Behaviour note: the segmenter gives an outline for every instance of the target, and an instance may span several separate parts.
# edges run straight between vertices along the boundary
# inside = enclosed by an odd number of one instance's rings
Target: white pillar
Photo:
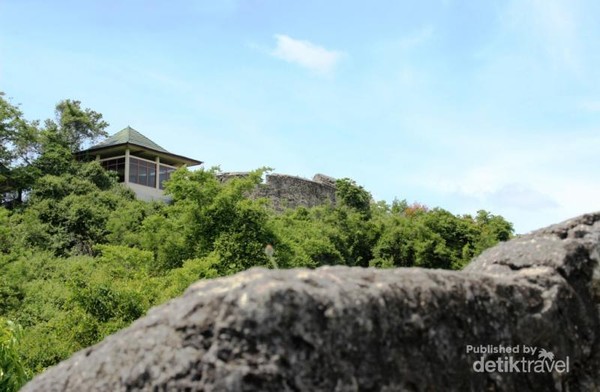
[[[131,150],[127,149],[125,151],[125,172],[124,176],[125,176],[124,180],[125,184],[129,184],[130,164],[129,159],[130,161],[130,151]]]
[[[155,160],[156,169],[155,184],[155,188],[158,189],[159,189],[160,181],[160,157],[157,156]]]

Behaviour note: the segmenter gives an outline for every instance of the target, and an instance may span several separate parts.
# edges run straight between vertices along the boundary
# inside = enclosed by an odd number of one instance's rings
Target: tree
[[[13,205],[22,204],[24,194],[30,190],[37,179],[47,174],[59,175],[73,170],[74,159],[72,154],[80,149],[84,145],[106,135],[105,129],[109,124],[102,120],[102,115],[90,109],[82,109],[80,101],[65,100],[58,103],[55,110],[56,116],[55,120],[46,119],[44,127],[40,129],[38,121],[30,122],[24,119],[21,111],[5,99],[0,92],[0,190],[2,196],[2,204]]]
[[[336,181],[336,200],[341,204],[362,213],[366,217],[370,217],[370,209],[371,195],[363,187],[356,184],[356,182],[348,178],[344,178]]]
[[[173,204],[165,207],[160,214],[151,215],[144,219],[140,235],[142,248],[153,251],[155,258],[156,273],[162,273],[182,266],[185,260],[205,257],[211,254],[215,255],[220,261],[215,267],[221,275],[237,272],[255,265],[267,265],[268,260],[263,251],[266,245],[273,242],[274,236],[267,225],[268,213],[264,201],[248,199],[247,195],[260,181],[264,168],[251,173],[246,178],[234,179],[222,184],[215,178],[216,169],[191,171],[181,168],[173,173],[166,186],[166,192],[173,197]]]
[[[374,249],[375,258],[371,265],[376,266],[381,265],[403,267],[450,268],[452,264],[452,252],[441,235],[430,228],[422,221],[402,216],[394,216],[388,224]]]
[[[107,136],[105,129],[109,124],[103,120],[103,115],[87,108],[82,110],[80,101],[72,100],[63,100],[56,105],[55,110],[55,120],[46,119],[43,135],[46,143],[49,145],[60,145],[68,149],[73,153],[79,151],[87,143],[92,143],[100,137]]]
[[[22,335],[22,330],[20,326],[9,320],[0,317],[0,390],[8,392],[18,391],[23,384],[30,378],[30,374],[25,367],[19,354],[18,348]]]
[[[2,207],[0,207],[0,254],[5,253],[9,253],[11,249],[11,245],[12,240],[11,235],[12,230],[9,219],[9,211]]]
[[[471,260],[472,255],[470,251],[473,247],[479,235],[479,231],[472,223],[441,208],[434,208],[427,213],[420,216],[419,220],[431,230],[439,235],[443,239],[448,252],[449,261],[451,267],[457,269],[466,263]]]
[[[35,122],[29,122],[23,118],[23,114],[18,107],[13,105],[4,98],[4,94],[0,91],[0,203],[8,205],[22,202],[23,192],[31,186],[38,174],[37,169],[31,165],[36,155],[36,148],[39,135],[39,131]]]
[[[74,172],[60,175],[46,175],[37,180],[32,190],[27,209],[17,217],[14,229],[23,247],[32,247],[45,250],[51,249],[56,255],[92,254],[93,245],[106,242],[108,234],[108,221],[115,209],[123,207],[134,201],[131,193],[122,191],[113,173],[103,170],[96,161],[74,166]]]
[[[502,216],[491,214],[490,212],[483,210],[479,210],[474,220],[474,223],[480,231],[481,235],[475,247],[477,254],[490,247],[495,245],[499,242],[509,240],[514,234],[513,224],[505,220]]]

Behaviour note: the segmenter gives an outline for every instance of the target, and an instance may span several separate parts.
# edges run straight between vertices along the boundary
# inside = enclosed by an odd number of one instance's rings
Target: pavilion
[[[95,160],[99,161],[104,168],[116,172],[120,181],[133,190],[139,199],[148,201],[153,200],[164,200],[164,182],[170,178],[171,173],[181,166],[193,166],[202,164],[202,161],[171,153],[131,127],[127,127],[98,144],[76,153],[77,159],[86,161]]]

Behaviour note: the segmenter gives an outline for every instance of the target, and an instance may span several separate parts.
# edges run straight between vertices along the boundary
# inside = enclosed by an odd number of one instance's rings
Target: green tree
[[[395,216],[388,224],[374,250],[375,258],[371,264],[373,266],[419,267],[434,268],[450,268],[452,261],[451,252],[442,236],[434,231],[421,221],[401,216]]]
[[[0,92],[0,192],[2,204],[11,205],[22,203],[23,194],[32,184],[38,176],[37,170],[32,164],[37,155],[36,150],[39,133],[36,123],[25,120],[20,109],[4,98],[4,93]]]
[[[153,251],[155,258],[156,274],[183,266],[184,260],[205,257],[214,252],[220,260],[220,264],[215,267],[221,275],[237,272],[255,265],[265,265],[269,262],[263,251],[265,246],[273,241],[274,237],[268,226],[268,213],[264,201],[248,199],[247,195],[260,181],[263,169],[251,173],[247,178],[232,180],[222,184],[215,178],[216,169],[191,171],[183,168],[174,172],[166,186],[166,191],[173,199],[173,203],[163,208],[161,213],[152,215],[144,219],[140,235],[142,248]]]
[[[283,268],[304,267],[312,268],[324,265],[344,264],[343,254],[337,249],[333,239],[336,235],[337,229],[329,224],[325,224],[316,217],[329,212],[324,211],[330,207],[321,207],[309,208],[300,207],[294,210],[288,210],[284,214],[271,216],[270,225],[277,238],[272,244],[279,267]]]
[[[10,223],[10,218],[9,211],[2,207],[0,207],[0,254],[5,253],[10,253],[12,246],[12,229]]]
[[[72,153],[79,151],[86,143],[92,143],[101,137],[108,136],[105,130],[109,124],[103,120],[103,115],[90,109],[81,107],[81,102],[73,100],[63,100],[56,105],[55,110],[55,120],[46,119],[42,144],[53,145],[59,145],[66,148]]]
[[[271,220],[278,243],[276,248],[281,259],[286,260],[282,265],[286,267],[303,266],[315,266],[340,264],[351,266],[368,266],[373,256],[372,249],[380,234],[378,226],[373,222],[365,217],[364,211],[358,211],[345,205],[337,206],[322,206],[310,208],[299,208],[288,212],[281,216],[274,215]]]
[[[40,178],[33,187],[27,209],[14,220],[18,222],[14,229],[23,247],[34,247],[40,249],[51,249],[58,255],[81,254],[92,254],[92,249],[95,244],[107,242],[108,233],[108,220],[115,210],[133,202],[133,195],[123,190],[112,173],[104,171],[96,161],[75,166],[75,173],[67,173],[59,176],[47,175]]]
[[[474,220],[474,223],[481,233],[478,241],[475,245],[476,254],[480,253],[484,250],[495,245],[499,242],[509,240],[514,234],[514,229],[512,224],[504,219],[502,216],[496,215],[484,210],[479,210]]]
[[[19,390],[22,385],[30,378],[30,374],[24,365],[19,353],[19,345],[22,338],[22,330],[20,326],[9,320],[0,317],[0,390],[10,392]]]
[[[477,228],[469,222],[440,208],[435,208],[420,216],[419,220],[433,232],[437,234],[442,238],[447,249],[450,265],[453,269],[458,269],[470,260],[472,256],[471,251],[479,235]]]
[[[31,122],[24,119],[21,111],[5,99],[0,92],[0,191],[2,195],[2,203],[9,205],[18,205],[22,203],[24,194],[30,190],[37,179],[44,175],[59,175],[69,172],[73,172],[74,159],[72,154],[80,149],[83,145],[91,143],[99,137],[106,135],[105,129],[108,125],[102,118],[101,114],[89,109],[82,109],[80,101],[65,100],[58,103],[55,110],[56,116],[55,120],[46,120],[44,127],[40,129],[38,121]]]
[[[365,217],[370,217],[370,212],[371,194],[365,190],[362,186],[356,184],[356,182],[348,178],[344,178],[336,181],[336,200],[342,205],[346,206],[364,214]]]

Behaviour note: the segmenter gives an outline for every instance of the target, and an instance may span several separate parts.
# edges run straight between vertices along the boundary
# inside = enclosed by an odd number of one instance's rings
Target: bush
[[[9,320],[0,317],[0,390],[10,392],[19,390],[22,385],[30,378],[30,374],[24,365],[22,359],[19,354],[19,347],[22,336],[22,330],[20,326]]]

